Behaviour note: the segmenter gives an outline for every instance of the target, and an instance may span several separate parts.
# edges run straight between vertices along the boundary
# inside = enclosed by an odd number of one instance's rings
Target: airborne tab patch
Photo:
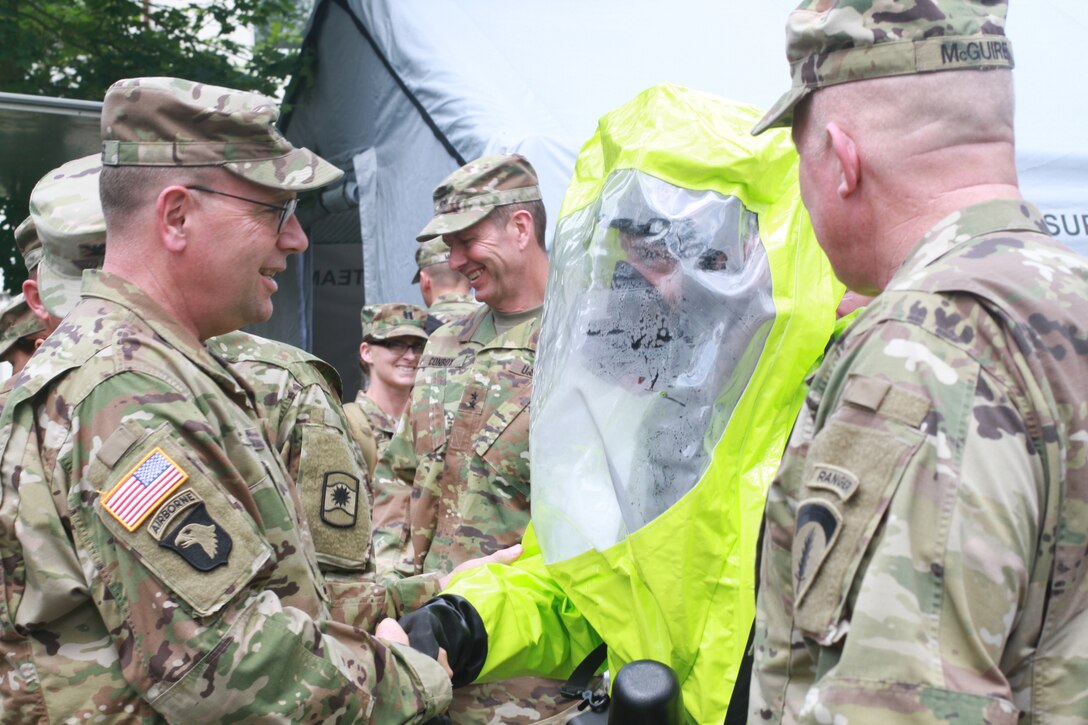
[[[135,531],[149,514],[174,490],[188,479],[188,474],[158,447],[151,451],[102,498],[102,506],[130,532]]]
[[[190,507],[204,501],[192,488],[185,488],[177,493],[162,505],[148,521],[148,533],[157,541],[161,541],[173,522]]]

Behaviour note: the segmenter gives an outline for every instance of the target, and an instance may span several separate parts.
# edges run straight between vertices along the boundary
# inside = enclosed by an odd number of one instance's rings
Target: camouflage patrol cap
[[[42,254],[41,244],[32,217],[27,217],[15,230],[14,234],[16,243],[22,256],[28,273],[32,272],[40,261]]]
[[[44,325],[32,312],[27,304],[23,295],[19,294],[9,300],[0,312],[0,359],[2,359],[17,341],[35,334],[44,330]]]
[[[42,256],[38,269],[38,286],[43,305],[54,316],[62,318],[78,303],[83,270],[101,268],[104,259],[106,227],[99,196],[99,180],[102,167],[97,153],[67,163],[46,174],[31,191],[30,213],[42,245]]]
[[[415,253],[415,258],[417,266],[417,270],[412,280],[413,284],[420,283],[420,271],[427,267],[438,264],[447,263],[450,255],[449,247],[440,239],[435,238],[420,244]]]
[[[401,303],[388,303],[363,306],[361,312],[362,335],[364,340],[383,340],[403,336],[409,336],[427,339],[428,336],[424,328],[427,317],[427,311],[415,305]]]
[[[497,206],[540,200],[541,196],[537,174],[527,159],[518,154],[502,154],[482,157],[466,164],[443,180],[433,191],[435,215],[417,236],[417,241],[424,242],[439,236],[463,230],[482,220]]]
[[[344,172],[307,149],[295,147],[278,132],[274,125],[279,116],[279,108],[273,100],[259,94],[171,78],[129,78],[116,82],[107,91],[102,110],[102,164],[109,166],[218,166],[261,186],[292,191],[300,191],[321,187],[340,178]]]
[[[752,130],[756,135],[771,127],[791,125],[794,107],[815,89],[851,81],[945,70],[1013,68],[1011,44],[1004,33],[1008,0],[903,0],[893,3],[871,0],[804,0],[787,20],[787,56],[791,66],[792,86]]]

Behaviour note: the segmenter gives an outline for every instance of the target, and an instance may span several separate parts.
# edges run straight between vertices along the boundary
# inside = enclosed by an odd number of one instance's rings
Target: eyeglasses
[[[294,197],[280,204],[274,204],[228,193],[222,192],[198,185],[192,185],[184,188],[227,197],[240,200],[271,209],[275,209],[279,211],[279,217],[277,229],[277,236],[281,233],[283,227],[287,221],[295,212],[299,201],[298,197]]]
[[[409,350],[413,351],[417,356],[422,354],[426,344],[424,340],[409,343],[401,340],[371,340],[370,344],[384,347],[399,356],[404,354]]]

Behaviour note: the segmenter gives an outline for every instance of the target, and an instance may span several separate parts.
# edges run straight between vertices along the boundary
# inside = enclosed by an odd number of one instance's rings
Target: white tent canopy
[[[431,191],[440,179],[465,161],[489,153],[515,151],[526,155],[538,170],[552,229],[579,147],[592,135],[598,118],[651,85],[668,81],[768,108],[788,87],[789,76],[784,54],[784,22],[797,0],[675,0],[667,5],[640,0],[319,0],[307,38],[317,57],[311,86],[288,97],[294,108],[283,127],[288,138],[315,149],[354,174],[359,190],[359,209],[330,215],[313,225],[315,351],[336,363],[343,373],[354,369],[358,307],[364,302],[419,301],[418,289],[412,286],[414,237],[431,214]],[[1075,55],[1088,30],[1088,5],[1081,0],[1017,0],[1011,5],[1008,28],[1016,59],[1018,159],[1024,193],[1043,208],[1054,233],[1082,253],[1088,253],[1088,96],[1081,92]]]

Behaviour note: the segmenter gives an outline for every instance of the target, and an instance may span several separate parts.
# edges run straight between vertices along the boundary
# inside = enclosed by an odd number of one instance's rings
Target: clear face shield
[[[736,197],[676,187],[637,170],[622,170],[610,175],[597,202],[562,219],[556,235],[532,404],[533,520],[547,561],[562,561],[591,549],[606,550],[662,515],[701,480],[731,415],[759,360],[775,317],[769,265],[756,218]]]

